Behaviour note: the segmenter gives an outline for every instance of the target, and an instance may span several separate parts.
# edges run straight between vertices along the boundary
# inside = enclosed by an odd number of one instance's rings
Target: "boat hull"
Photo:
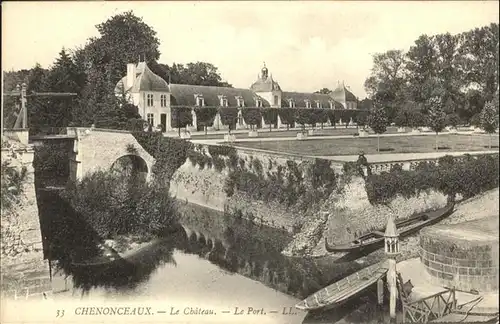
[[[434,211],[421,213],[402,221],[397,222],[396,225],[397,229],[404,228],[399,234],[401,237],[407,236],[419,231],[421,228],[432,225],[438,222],[451,214],[455,208],[453,203],[443,208]],[[344,244],[336,246],[330,246],[326,237],[325,240],[325,247],[328,252],[361,252],[366,249],[370,248],[371,249],[378,248],[383,246],[384,239],[382,231],[374,231],[368,234],[367,234],[348,244]],[[354,243],[357,241],[363,242],[364,239],[374,237],[370,242],[360,243]]]

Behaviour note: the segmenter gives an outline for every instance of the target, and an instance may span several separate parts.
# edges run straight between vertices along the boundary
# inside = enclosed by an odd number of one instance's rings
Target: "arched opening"
[[[138,181],[144,183],[146,180],[148,172],[148,168],[147,164],[145,160],[139,156],[135,155],[124,155],[116,160],[111,167],[111,172],[112,172],[118,175],[134,181]]]

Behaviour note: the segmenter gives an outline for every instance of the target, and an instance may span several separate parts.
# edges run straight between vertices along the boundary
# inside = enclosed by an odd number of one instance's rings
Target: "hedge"
[[[213,107],[195,107],[195,112],[197,120],[197,125],[204,126],[212,126],[214,122],[215,117],[217,113],[217,108]]]
[[[238,108],[234,108],[222,107],[223,108],[219,108],[219,112],[222,125],[229,125],[230,129],[232,127],[236,124],[238,116]]]
[[[257,125],[261,124],[262,117],[261,113],[261,109],[257,108],[242,108],[241,111],[242,116],[246,124],[251,126],[252,128]]]
[[[276,108],[266,108],[261,110],[263,119],[266,124],[270,125],[272,124],[273,125],[277,123],[278,113],[278,109]]]
[[[371,204],[383,204],[389,202],[398,195],[408,198],[413,197],[428,190],[435,190],[454,198],[456,194],[460,194],[465,199],[472,197],[482,192],[496,188],[499,184],[499,154],[493,156],[489,155],[484,155],[477,157],[468,156],[462,157],[458,157],[446,156],[438,160],[438,164],[431,162],[421,162],[416,166],[414,170],[406,171],[399,169],[394,169],[390,172],[382,172],[381,174],[368,176],[366,180],[366,190]]]
[[[297,109],[291,108],[280,108],[282,109],[278,109],[278,113],[283,124],[292,125],[294,124],[295,120],[295,110]]]
[[[175,128],[182,128],[193,124],[193,120],[191,110],[191,108],[187,107],[172,107],[171,122],[172,127]]]

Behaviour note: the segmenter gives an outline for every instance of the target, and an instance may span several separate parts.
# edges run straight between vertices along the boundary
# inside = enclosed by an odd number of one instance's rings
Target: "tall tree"
[[[180,84],[200,85],[207,86],[232,87],[232,85],[222,80],[222,77],[219,72],[217,67],[210,63],[204,62],[196,62],[192,63],[189,63],[185,65],[175,63],[171,66],[159,63],[151,63],[151,70],[169,83]]]
[[[315,91],[315,93],[324,94],[330,94],[332,91],[330,89],[326,88],[323,88],[317,91]]]
[[[408,71],[408,85],[410,89],[409,95],[411,100],[418,103],[422,103],[428,100],[432,96],[430,92],[439,83],[436,79],[436,59],[437,55],[436,51],[435,42],[433,38],[426,35],[422,35],[415,41],[415,45],[410,48],[407,54],[407,62],[406,66]]]
[[[496,132],[496,131],[499,126],[499,109],[498,94],[493,100],[486,103],[480,115],[480,122],[481,128],[485,130],[489,135],[489,147],[491,150],[492,144],[492,134]]]
[[[385,112],[385,109],[381,108],[380,108],[373,110],[370,114],[368,120],[368,124],[373,131],[377,134],[377,152],[381,151],[380,150],[380,134],[382,134],[386,132],[388,124],[389,124],[388,119]]]
[[[438,134],[445,128],[446,124],[446,115],[444,111],[442,102],[440,97],[434,97],[429,100],[430,107],[427,121],[427,125],[434,131],[436,135],[435,140],[435,148],[437,152],[439,148],[438,145]]]
[[[399,50],[391,50],[384,53],[378,53],[373,56],[373,66],[371,74],[365,82],[365,89],[370,96],[377,108],[382,108],[386,109],[386,114],[390,121],[395,117],[397,108],[403,100],[403,89],[405,78],[405,57],[403,51]]]

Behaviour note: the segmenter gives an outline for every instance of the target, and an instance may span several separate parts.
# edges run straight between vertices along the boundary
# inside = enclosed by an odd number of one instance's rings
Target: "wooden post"
[[[382,279],[379,279],[377,282],[377,290],[378,304],[381,305],[383,304],[384,290],[384,284]]]
[[[397,296],[396,275],[396,260],[392,258],[388,258],[388,264],[387,281],[389,286],[390,296],[390,322],[392,323],[396,323],[396,300]]]

